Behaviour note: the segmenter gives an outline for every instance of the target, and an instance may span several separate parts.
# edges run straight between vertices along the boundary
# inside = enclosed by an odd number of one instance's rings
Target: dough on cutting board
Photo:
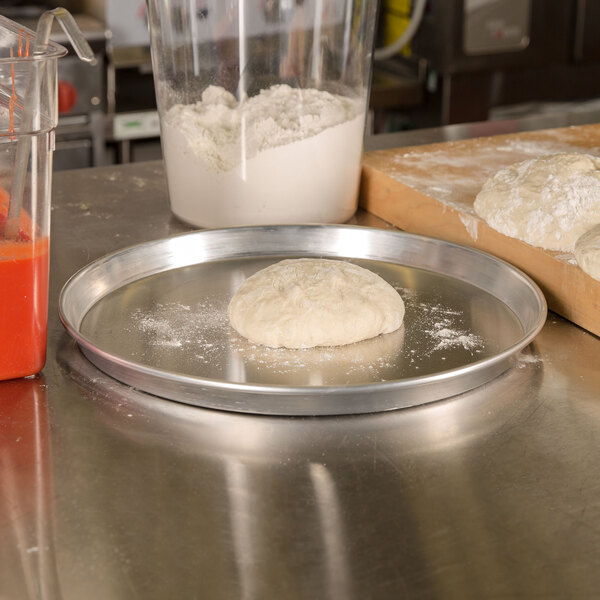
[[[600,224],[597,224],[577,239],[575,246],[575,255],[577,262],[581,269],[595,279],[600,280]]]
[[[474,202],[474,209],[491,227],[506,235],[549,250],[572,252],[577,239],[595,223],[600,223],[600,157],[581,153],[561,153],[542,156],[514,164],[500,170],[486,181]]]
[[[346,345],[397,330],[401,326],[405,311],[403,300],[395,289],[377,274],[346,261],[308,258],[283,260],[256,273],[244,281],[233,297],[228,308],[230,323],[236,331],[254,343],[272,347],[303,348]]]

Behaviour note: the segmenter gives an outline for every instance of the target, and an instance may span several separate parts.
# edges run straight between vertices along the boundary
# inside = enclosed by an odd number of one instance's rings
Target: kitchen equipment
[[[600,336],[600,282],[589,276],[578,267],[573,254],[548,251],[498,233],[473,213],[473,201],[487,178],[507,165],[546,154],[561,152],[588,152],[596,155],[600,146],[600,126],[596,124],[485,137],[428,145],[398,148],[373,152],[365,155],[361,203],[367,210],[405,230],[471,246],[491,253],[520,268],[536,281],[543,291],[551,309],[595,334]]]
[[[22,44],[18,50],[19,57],[25,58],[43,56],[47,53],[51,28],[54,18],[58,20],[69,37],[81,60],[93,61],[93,54],[87,42],[81,35],[72,16],[63,8],[57,8],[44,12],[39,19],[31,53],[29,55],[29,41],[25,40],[24,55]],[[11,192],[9,197],[5,229],[5,239],[17,239],[19,234],[19,220],[22,208],[23,196],[27,173],[31,141],[29,135],[22,135],[18,138]],[[34,61],[30,70],[23,102],[20,128],[20,132],[29,132],[39,127],[39,108],[40,100],[38,96],[42,82],[43,74],[39,72]],[[11,101],[17,102],[16,98],[11,97]],[[9,119],[11,109],[9,105]]]
[[[427,75],[419,78],[425,97],[418,108],[403,111],[404,127],[414,129],[454,123],[483,121],[488,119],[496,108],[538,102],[580,101],[598,97],[600,90],[600,40],[596,29],[600,8],[597,3],[577,0],[429,0],[416,33],[402,53],[386,63],[379,63],[376,68],[393,73],[403,66],[419,66],[419,75],[424,69]],[[397,8],[412,4],[404,0],[387,0],[381,3],[380,17],[382,40],[380,44],[391,42],[385,30],[400,30],[411,11],[398,12]]]
[[[110,33],[102,21],[87,14],[89,8],[81,6],[85,13],[74,13],[73,18],[78,28],[94,53],[93,63],[81,61],[69,37],[61,27],[59,22],[55,20],[51,32],[52,41],[65,47],[68,52],[58,64],[58,103],[59,121],[55,131],[55,149],[53,153],[53,171],[98,166],[106,163],[107,147],[106,119],[107,103],[107,70],[106,65],[107,43]],[[1,11],[3,15],[25,27],[34,30],[41,15],[48,9],[48,4],[38,1],[24,5],[16,4]]]
[[[339,222],[347,220],[356,210],[363,135],[368,99],[376,6],[375,0],[332,0],[280,1],[242,0],[224,3],[219,0],[207,0],[201,4],[152,2],[148,4],[154,78],[172,210],[177,217],[194,225],[211,227],[276,223]]]
[[[109,33],[102,23],[85,14],[74,14],[73,18],[94,53],[94,59],[92,63],[81,61],[67,36],[57,23],[52,31],[51,39],[66,47],[69,52],[59,63],[58,72],[59,121],[56,131],[56,146],[53,158],[54,171],[60,170],[100,166],[107,162],[107,115],[107,91],[106,46]]]
[[[39,371],[45,363],[47,310],[49,233],[52,163],[55,129],[57,121],[57,60],[67,52],[62,46],[48,41],[49,29],[54,16],[58,17],[68,33],[78,42],[76,29],[66,9],[55,9],[42,15],[36,33],[0,16],[0,290],[0,380],[31,375]],[[84,51],[85,45],[77,44]]]
[[[58,303],[61,320],[87,357],[99,368],[122,382],[149,393],[189,404],[240,412],[297,415],[353,414],[383,411],[422,404],[464,392],[494,378],[515,363],[518,353],[532,340],[545,322],[546,306],[542,294],[526,276],[502,261],[468,248],[400,232],[348,226],[289,226],[211,230],[180,235],[128,248],[95,261],[73,276],[63,289]],[[255,271],[281,259],[299,256],[343,258],[375,271],[398,289],[406,304],[405,322],[399,331],[342,347],[296,350],[261,348],[236,335],[227,320],[227,304],[240,283]]]

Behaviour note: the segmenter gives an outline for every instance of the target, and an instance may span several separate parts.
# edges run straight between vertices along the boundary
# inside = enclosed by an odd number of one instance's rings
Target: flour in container
[[[212,86],[205,90],[200,101],[194,104],[172,106],[160,123],[172,211],[180,218],[195,225],[211,227],[276,223],[323,222],[343,222],[356,211],[364,124],[364,102],[314,89],[298,89],[285,85],[276,85],[240,102],[223,88]]]
[[[591,227],[600,222],[600,157],[579,153],[559,153],[522,161],[502,169],[488,179],[475,199],[474,206],[475,212],[493,228],[506,235],[548,250],[570,252],[574,250],[576,240]]]

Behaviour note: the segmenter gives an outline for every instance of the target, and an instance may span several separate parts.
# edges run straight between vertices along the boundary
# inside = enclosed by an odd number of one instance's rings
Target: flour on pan
[[[303,349],[268,348],[250,343],[230,328],[227,313],[228,298],[203,299],[197,303],[168,302],[156,303],[148,308],[134,310],[130,319],[131,326],[143,334],[144,343],[140,348],[139,360],[147,360],[157,351],[193,359],[197,365],[211,368],[234,356],[249,368],[269,376],[285,377],[289,375],[314,373],[315,368],[334,371],[348,383],[362,383],[366,381],[383,381],[397,377],[399,365],[405,364],[413,374],[419,375],[432,357],[438,357],[443,361],[457,350],[475,358],[486,350],[486,342],[465,325],[465,313],[434,301],[423,301],[419,292],[409,288],[397,287],[405,302],[407,313],[404,326],[398,331],[344,347]]]
[[[206,364],[219,358],[223,350],[223,345],[221,332],[227,327],[227,319],[224,302],[221,304],[208,301],[202,301],[193,306],[178,302],[156,303],[151,309],[143,311],[138,308],[133,312],[132,321],[137,328],[143,333],[147,346],[192,353],[198,361]]]

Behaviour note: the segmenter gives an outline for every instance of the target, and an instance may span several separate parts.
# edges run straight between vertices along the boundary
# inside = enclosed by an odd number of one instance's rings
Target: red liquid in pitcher
[[[34,239],[30,217],[23,212],[17,241],[0,239],[0,380],[8,379],[32,375],[40,371],[45,363],[46,351],[48,294],[49,243],[47,237]],[[0,232],[4,229],[4,222],[6,218],[7,194],[0,189]]]
[[[22,242],[0,241],[0,380],[35,374],[43,368],[46,356],[48,273],[48,240],[44,238],[35,242]]]

